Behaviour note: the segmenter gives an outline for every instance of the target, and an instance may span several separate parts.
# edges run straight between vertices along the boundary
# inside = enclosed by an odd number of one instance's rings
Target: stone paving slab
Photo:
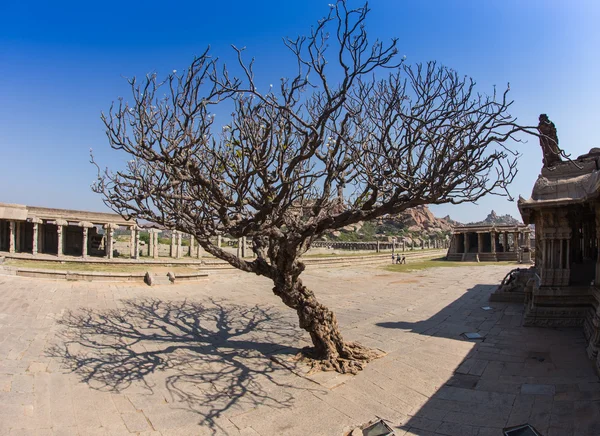
[[[216,274],[204,283],[148,287],[143,285],[106,283],[56,282],[0,275],[0,435],[339,435],[378,417],[386,419],[398,435],[499,435],[503,427],[529,422],[545,435],[600,435],[600,383],[586,355],[581,329],[522,328],[522,305],[488,302],[489,295],[511,267],[500,264],[481,267],[440,268],[410,273],[391,273],[373,266],[306,270],[305,281],[323,302],[336,312],[345,337],[388,352],[356,376],[327,373],[310,374],[293,356],[310,341],[298,327],[294,312],[286,309],[274,295],[268,280],[242,273]],[[467,341],[460,336],[466,332],[480,332],[485,340]]]

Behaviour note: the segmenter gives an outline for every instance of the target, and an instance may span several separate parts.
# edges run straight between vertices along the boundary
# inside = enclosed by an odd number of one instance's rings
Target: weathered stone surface
[[[201,287],[185,284],[147,286],[73,282],[55,282],[9,276],[0,276],[0,434],[51,434],[104,435],[340,435],[379,417],[389,420],[397,435],[410,434],[446,435],[451,434],[497,435],[503,426],[530,421],[544,434],[556,434],[559,428],[577,435],[597,435],[600,423],[600,387],[579,332],[571,329],[531,329],[522,327],[523,305],[494,303],[492,312],[482,310],[492,290],[511,267],[505,266],[446,268],[408,274],[390,273],[374,267],[314,269],[307,267],[305,281],[323,302],[334,310],[346,338],[384,349],[388,353],[355,376],[326,373],[310,374],[293,357],[310,340],[298,327],[294,312],[285,308],[270,292],[270,284],[263,278],[232,272],[214,276]],[[524,394],[524,385],[554,386],[555,395]],[[459,339],[463,331],[485,331],[485,342],[469,342]],[[105,345],[99,348],[77,346],[86,336]]]

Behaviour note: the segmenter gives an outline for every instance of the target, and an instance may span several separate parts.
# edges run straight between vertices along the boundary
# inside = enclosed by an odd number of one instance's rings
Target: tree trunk
[[[369,349],[355,342],[345,342],[339,329],[338,323],[334,313],[329,309],[317,301],[313,292],[303,285],[299,278],[290,284],[290,278],[286,278],[289,280],[281,281],[273,289],[274,293],[280,297],[286,305],[296,310],[299,318],[299,326],[309,333],[313,344],[313,348],[303,350],[304,355],[309,358],[314,370],[334,370],[341,373],[356,373],[362,369],[366,363],[383,355],[382,351]]]

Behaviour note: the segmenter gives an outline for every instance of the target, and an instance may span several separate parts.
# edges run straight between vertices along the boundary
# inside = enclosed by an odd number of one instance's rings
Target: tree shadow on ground
[[[86,309],[68,313],[57,322],[63,327],[59,336],[59,343],[46,351],[49,356],[62,359],[63,363],[93,389],[112,392],[153,394],[163,389],[167,390],[171,403],[200,415],[204,425],[210,426],[215,433],[219,431],[219,417],[226,411],[233,408],[244,409],[265,405],[274,408],[291,407],[294,397],[289,391],[295,387],[284,381],[294,370],[292,360],[286,359],[286,369],[275,356],[296,354],[299,350],[288,345],[298,343],[302,335],[294,325],[272,309],[225,304],[214,300],[204,303],[185,301],[174,302],[148,298],[141,300],[123,300],[121,308],[101,311]],[[276,387],[287,389],[270,389]]]

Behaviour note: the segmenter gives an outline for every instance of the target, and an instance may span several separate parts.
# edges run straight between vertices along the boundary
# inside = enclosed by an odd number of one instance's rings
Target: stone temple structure
[[[164,229],[152,224],[140,225],[133,220],[126,220],[118,214],[49,208],[12,204],[0,203],[0,254],[17,255],[23,254],[38,257],[45,254],[59,257],[80,258],[84,259],[93,258],[113,259],[115,253],[121,255],[125,254],[131,259],[139,259],[141,251],[140,234],[142,230],[149,233],[149,245],[143,249],[144,255],[156,259],[161,257],[181,258],[186,255],[197,258],[201,256],[200,246],[195,244],[194,238],[189,237],[189,247],[182,247],[182,233],[177,231],[169,231],[171,238],[170,245],[159,244],[159,235]],[[129,233],[129,241],[125,244],[116,240],[115,233],[119,229]],[[218,237],[219,245],[222,237]]]
[[[595,148],[574,160],[563,161],[561,157],[564,153],[559,149],[556,128],[544,114],[540,118],[540,141],[544,155],[543,166],[529,199],[519,198],[518,206],[524,222],[528,224],[535,224],[535,268],[521,271],[512,283],[521,283],[520,289],[500,287],[496,293],[523,292],[526,306],[525,324],[532,326],[582,326],[588,343],[588,354],[600,371],[600,250],[600,149]]]
[[[131,232],[131,257],[137,257],[139,253],[139,240],[138,227],[134,221],[129,221],[116,214],[36,207],[14,204],[0,203],[0,250],[10,253],[51,254],[59,256],[65,255],[83,257],[94,256],[112,258],[113,254],[114,236],[115,229],[122,227],[128,228]]]
[[[453,261],[515,261],[530,262],[530,237],[531,229],[525,225],[497,225],[475,225],[457,226],[453,228],[452,236],[446,259]]]

